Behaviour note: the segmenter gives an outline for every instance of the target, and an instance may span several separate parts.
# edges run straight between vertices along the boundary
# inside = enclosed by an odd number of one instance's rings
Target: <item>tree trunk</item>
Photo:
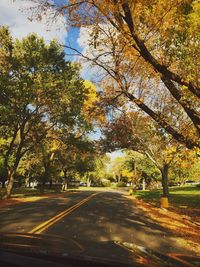
[[[25,187],[30,187],[30,177],[29,179],[28,174],[25,179]]]
[[[4,163],[4,166],[7,171],[8,184],[6,188],[6,192],[4,196],[3,195],[3,199],[6,199],[10,197],[11,195],[12,190],[14,182],[14,178],[19,164],[22,156],[25,153],[21,154],[24,143],[25,137],[24,132],[26,121],[24,121],[20,127],[20,128],[17,129],[13,138],[11,142],[9,150],[7,151]],[[16,154],[13,156],[15,157],[14,164],[12,168],[9,167],[9,158],[13,155],[12,150],[17,134],[18,130],[20,130],[20,141],[16,151]]]
[[[42,176],[42,180],[40,189],[40,193],[43,194],[45,191],[45,186],[47,181],[49,180],[50,176],[50,162],[44,162],[44,175]]]
[[[121,182],[121,174],[120,172],[118,176],[117,174],[117,179],[118,183]]]
[[[142,178],[142,190],[145,191],[146,189],[146,185],[145,178]]]
[[[62,186],[62,191],[66,191],[68,187],[67,188],[67,183],[63,183]]]
[[[14,182],[14,178],[20,161],[21,157],[21,156],[22,142],[21,143],[18,148],[16,155],[15,163],[14,164],[11,170],[10,171],[8,165],[6,165],[7,172],[8,184],[6,188],[6,192],[4,196],[3,195],[3,199],[5,199],[10,198],[13,187]]]
[[[92,180],[90,179],[90,175],[87,175],[87,182],[86,180],[87,184],[87,187],[90,187],[91,185]]]
[[[8,184],[6,188],[6,192],[4,196],[3,195],[3,199],[7,199],[10,198],[13,187],[14,181],[14,175],[15,171],[11,171],[13,172],[9,172],[8,175]]]
[[[53,182],[52,180],[50,166],[51,168],[51,163],[55,155],[55,152],[53,152],[50,156],[49,161],[47,165],[48,170],[46,171],[48,171],[47,175],[48,175],[47,179],[49,180],[49,187],[51,190]]]
[[[90,178],[87,178],[87,187],[90,187],[91,186],[91,182]]]
[[[62,191],[66,191],[68,187],[67,180],[67,170],[65,169],[63,169],[64,176],[64,180],[62,186]]]
[[[5,188],[5,184],[6,180],[3,180],[2,183],[2,188]]]
[[[43,194],[45,192],[46,178],[46,174],[45,174],[42,181],[40,189],[40,193]]]
[[[137,177],[136,179],[137,175],[137,168],[136,161],[134,161],[134,175],[132,177],[132,189],[135,190],[136,190],[136,183]]]
[[[169,166],[168,164],[164,164],[162,170],[161,168],[162,180],[163,196],[163,197],[167,197],[169,196],[168,181],[168,172]]]
[[[52,178],[49,182],[49,189],[52,189],[52,182],[53,184],[52,180]]]

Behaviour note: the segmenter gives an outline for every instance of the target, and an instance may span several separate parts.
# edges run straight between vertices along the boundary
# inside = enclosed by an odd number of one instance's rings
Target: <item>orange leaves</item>
[[[144,104],[138,105],[140,109],[148,114],[180,143],[184,143],[189,147],[200,146],[196,141],[198,134],[193,144],[194,130],[199,129],[198,102],[199,71],[198,60],[199,43],[198,32],[199,5],[196,1],[184,0],[139,0],[129,1],[121,0],[117,1],[109,0],[86,1],[76,0],[70,0],[63,8],[72,26],[83,27],[91,30],[89,38],[85,41],[84,48],[88,46],[88,50],[84,50],[84,58],[91,62],[91,66],[101,67],[105,79],[102,83],[102,87],[105,93],[105,98],[111,100],[112,96],[114,105],[119,91],[132,94],[132,99],[137,99],[138,103],[141,99]],[[90,118],[88,110],[93,109],[95,101],[91,99],[87,104],[84,111],[89,120]],[[191,122],[192,134],[192,140],[188,139],[188,135],[184,129],[186,125],[189,125],[188,120]],[[170,96],[173,101],[170,112],[168,106]],[[163,102],[163,93],[165,89],[167,97]],[[182,90],[181,85],[186,85],[186,90]],[[186,121],[186,124],[182,128],[182,121]],[[117,103],[120,107],[121,103],[119,100]],[[171,110],[178,110],[177,114]],[[184,113],[180,114],[183,107]],[[150,85],[154,90],[149,89]],[[95,47],[95,52],[91,49]]]

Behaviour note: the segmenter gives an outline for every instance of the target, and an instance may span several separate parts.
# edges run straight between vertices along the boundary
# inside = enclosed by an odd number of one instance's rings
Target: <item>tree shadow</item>
[[[124,241],[137,244],[138,245],[164,253],[182,253],[191,254],[191,251],[184,248],[184,246],[177,242],[177,238],[182,236],[175,236],[173,232],[163,227],[150,218],[147,213],[143,212],[139,207],[134,206],[133,202],[129,200],[122,194],[116,193],[105,192],[96,196],[92,200],[57,223],[47,230],[47,233],[56,234],[63,234],[67,237],[79,240],[82,240],[83,244],[89,243],[89,241],[93,242],[112,241]]]

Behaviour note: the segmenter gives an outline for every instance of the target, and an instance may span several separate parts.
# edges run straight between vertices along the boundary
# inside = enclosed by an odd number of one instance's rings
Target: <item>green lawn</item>
[[[200,209],[200,187],[192,186],[188,186],[186,187],[176,187],[170,188],[170,205],[181,208],[195,208]],[[134,194],[137,198],[142,199],[147,202],[152,202],[150,203],[158,204],[162,191],[160,190],[155,190],[151,191],[140,191],[134,192]]]

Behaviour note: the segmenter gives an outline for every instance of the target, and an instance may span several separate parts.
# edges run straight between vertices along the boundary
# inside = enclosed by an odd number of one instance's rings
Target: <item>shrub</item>
[[[117,183],[117,187],[126,187],[126,183],[121,181]]]
[[[111,186],[111,182],[108,180],[103,180],[102,182],[102,186],[105,187],[110,187]]]

